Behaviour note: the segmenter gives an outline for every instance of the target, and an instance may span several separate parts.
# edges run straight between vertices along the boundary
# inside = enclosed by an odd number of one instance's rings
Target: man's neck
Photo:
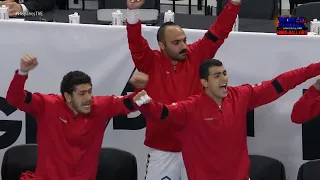
[[[75,110],[74,109],[70,103],[67,103],[67,105],[73,112],[75,117],[77,114],[79,113]]]
[[[213,94],[208,91],[210,90],[205,89],[205,93],[213,99],[219,107],[220,108],[221,108],[222,98],[219,98],[213,95],[211,95]]]
[[[173,59],[169,57],[165,51],[161,50],[161,51],[167,58],[171,60],[171,61],[172,65],[176,66],[179,61],[175,60],[172,60]]]
[[[177,65],[178,61],[171,60],[171,61],[174,66]]]

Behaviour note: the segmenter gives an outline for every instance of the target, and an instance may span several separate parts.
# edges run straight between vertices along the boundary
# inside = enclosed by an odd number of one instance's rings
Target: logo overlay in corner
[[[275,19],[275,23],[277,30],[277,35],[307,35],[308,33],[308,28],[306,25],[307,22],[305,18],[303,17],[278,17]]]

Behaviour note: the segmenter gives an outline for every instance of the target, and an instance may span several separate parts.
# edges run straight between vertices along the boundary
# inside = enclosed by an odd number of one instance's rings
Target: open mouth
[[[87,104],[82,106],[84,109],[90,109],[91,105],[90,104]]]
[[[220,86],[220,87],[225,94],[227,91],[227,84],[223,84],[221,85]]]

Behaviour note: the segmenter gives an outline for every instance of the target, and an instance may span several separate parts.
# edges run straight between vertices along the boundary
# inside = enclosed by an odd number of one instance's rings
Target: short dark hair
[[[223,66],[223,63],[220,61],[216,59],[209,59],[211,60],[207,60],[203,62],[202,62],[199,68],[199,73],[200,79],[203,79],[208,80],[208,78],[210,74],[209,75],[209,70],[211,67],[218,66],[218,67]]]
[[[157,41],[160,42],[164,43],[165,39],[165,31],[167,27],[172,26],[179,26],[173,22],[170,21],[170,22],[163,23],[160,27],[157,32]]]
[[[67,92],[68,94],[72,94],[73,91],[75,91],[75,86],[82,84],[90,84],[92,87],[92,84],[90,76],[85,73],[81,71],[72,71],[68,73],[63,77],[62,83],[61,81],[60,91],[64,99],[64,93]]]

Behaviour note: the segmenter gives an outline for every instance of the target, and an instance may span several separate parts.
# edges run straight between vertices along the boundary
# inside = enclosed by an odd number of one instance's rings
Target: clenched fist
[[[133,97],[133,101],[139,106],[143,105],[144,104],[148,104],[152,99],[150,98],[145,90],[142,90]]]
[[[320,91],[320,79],[318,79],[314,85],[315,88]]]
[[[241,0],[231,0],[230,2],[235,5],[240,5],[241,4]]]
[[[135,88],[139,88],[139,89],[143,88],[147,85],[149,78],[147,74],[140,72],[136,72],[131,78],[129,81]]]
[[[21,58],[20,67],[20,71],[24,72],[28,72],[33,69],[38,65],[38,62],[36,57],[32,55],[26,55]]]
[[[9,11],[9,15],[10,17],[14,17],[20,14],[22,14],[23,10],[21,5],[17,3],[13,0],[5,0],[7,1],[2,1],[0,2],[0,6],[5,5],[7,8],[8,6]]]
[[[144,4],[145,0],[127,0],[127,8],[130,9],[138,9]]]

